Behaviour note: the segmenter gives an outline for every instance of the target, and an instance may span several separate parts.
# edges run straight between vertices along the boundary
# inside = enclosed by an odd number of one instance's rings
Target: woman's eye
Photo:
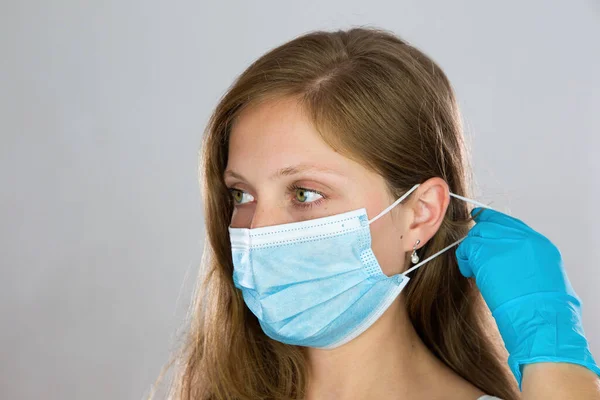
[[[295,189],[295,197],[298,202],[303,203],[313,202],[322,198],[323,198],[323,196],[317,192],[304,189],[300,188],[296,188],[298,189]]]
[[[242,191],[237,189],[230,189],[233,198],[237,205],[238,204],[245,204],[246,202],[250,202],[254,200],[253,196],[248,193]]]
[[[294,186],[289,188],[289,189],[293,195],[293,200],[295,205],[305,207],[311,206],[319,204],[321,200],[325,198],[325,195],[317,191]],[[239,189],[231,188],[229,190],[236,205],[241,205],[255,201],[254,197],[250,194]]]

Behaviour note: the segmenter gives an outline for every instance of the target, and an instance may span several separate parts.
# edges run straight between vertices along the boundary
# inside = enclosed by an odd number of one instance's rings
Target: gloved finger
[[[525,223],[523,221],[509,215],[496,210],[485,208],[480,207],[476,207],[471,211],[471,215],[477,223],[485,221],[498,223],[499,224],[516,227],[527,230],[531,230],[531,228]],[[473,216],[478,213],[479,215]],[[482,211],[479,213],[480,209]]]
[[[520,241],[530,236],[530,232],[526,230],[520,225],[516,225],[513,223],[499,223],[491,221],[480,221],[469,230],[468,236],[488,239],[492,239],[515,240]]]
[[[464,276],[468,278],[475,276],[477,269],[477,256],[482,245],[484,239],[476,236],[468,236],[461,242],[455,252],[460,272]]]

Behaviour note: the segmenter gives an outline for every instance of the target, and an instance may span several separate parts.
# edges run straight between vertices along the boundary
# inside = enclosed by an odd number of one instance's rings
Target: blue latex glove
[[[539,362],[564,362],[582,365],[600,375],[600,369],[592,358],[582,325],[580,302],[567,277],[560,252],[550,240],[530,227],[520,220],[495,210],[477,207],[471,213],[476,223],[455,251],[461,273],[466,277],[473,277],[495,319],[509,355],[508,363],[521,389],[523,364]]]

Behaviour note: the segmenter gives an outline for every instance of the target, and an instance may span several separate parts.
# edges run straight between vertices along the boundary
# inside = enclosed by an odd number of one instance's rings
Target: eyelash
[[[320,204],[323,201],[327,199],[327,196],[321,192],[316,190],[306,188],[299,186],[294,183],[287,187],[288,194],[295,193],[295,191],[300,190],[307,192],[315,193],[321,196],[321,198],[317,200],[310,202],[305,203],[296,201],[295,195],[293,201],[294,206],[303,209],[309,209]],[[244,192],[243,190],[233,187],[228,188],[230,193],[237,191]]]
[[[321,196],[321,198],[317,200],[311,202],[305,203],[296,201],[294,196],[293,202],[295,206],[304,209],[309,209],[320,204],[324,200],[328,198],[322,193],[318,191],[298,186],[295,183],[287,187],[288,193],[293,193],[297,190],[302,190],[308,192],[315,193]]]

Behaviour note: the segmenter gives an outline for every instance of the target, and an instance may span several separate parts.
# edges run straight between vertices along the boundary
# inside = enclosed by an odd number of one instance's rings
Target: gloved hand
[[[580,300],[574,291],[565,272],[560,251],[549,239],[534,230],[520,220],[495,210],[477,207],[471,213],[476,223],[455,251],[461,273],[466,277],[473,277],[495,319],[509,355],[508,363],[521,389],[523,364],[539,362],[564,362],[582,365],[600,375],[600,370],[591,355],[582,325]]]

